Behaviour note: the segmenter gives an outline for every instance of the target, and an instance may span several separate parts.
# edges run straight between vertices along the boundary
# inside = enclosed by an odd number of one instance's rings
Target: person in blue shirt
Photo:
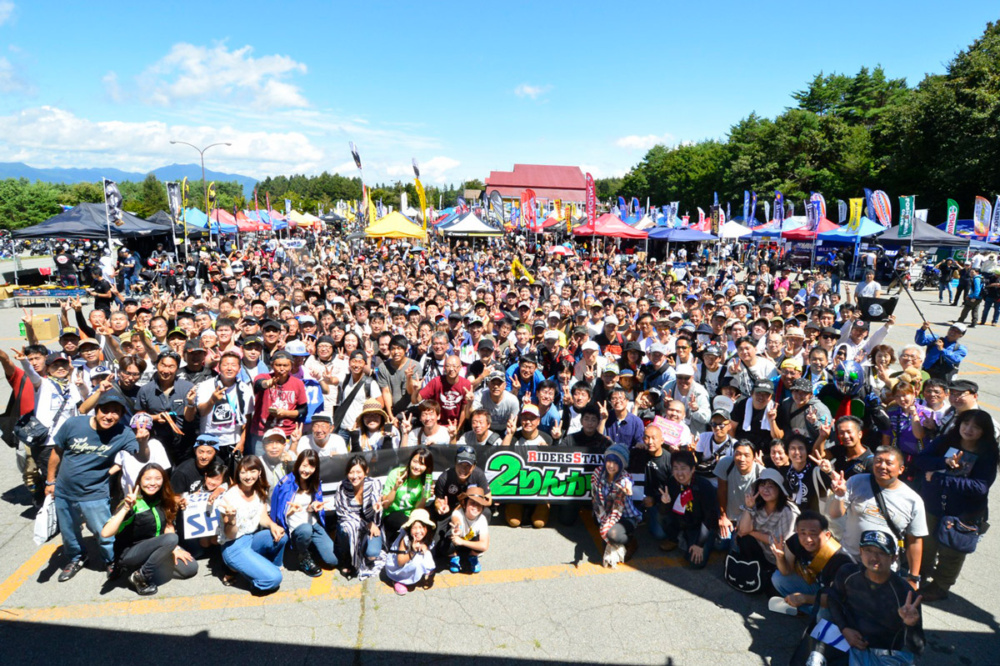
[[[76,575],[86,564],[86,552],[82,545],[82,528],[84,521],[92,534],[99,535],[111,516],[108,472],[120,450],[136,455],[139,450],[138,443],[131,429],[120,422],[126,408],[123,396],[109,391],[100,396],[93,416],[83,415],[67,419],[53,437],[51,454],[47,470],[45,493],[54,497],[54,504],[63,541],[63,551],[70,561],[63,568],[58,578],[61,583],[67,581]],[[111,574],[114,558],[113,545],[114,537],[98,536],[98,545],[105,569]]]
[[[655,343],[649,348],[648,355],[650,362],[642,366],[641,370],[643,391],[653,388],[662,388],[669,383],[675,381],[676,377],[674,369],[667,361],[667,349],[665,344]]]
[[[533,353],[528,353],[521,356],[520,361],[506,370],[507,384],[507,390],[516,395],[519,400],[523,402],[524,395],[529,394],[533,402],[537,401],[537,388],[545,379],[543,374],[538,368],[538,357]]]
[[[965,324],[959,322],[951,325],[945,337],[939,337],[930,332],[930,323],[925,321],[915,335],[915,343],[927,348],[923,368],[931,377],[949,382],[958,371],[960,363],[964,360],[968,352],[967,348],[958,341],[964,336],[967,329]]]
[[[645,426],[642,420],[628,410],[628,402],[626,391],[620,387],[616,387],[611,390],[609,397],[610,406],[608,419],[605,424],[604,433],[613,443],[622,445],[630,449],[642,445],[644,436]]]
[[[984,280],[977,269],[973,268],[970,271],[970,277],[968,289],[960,316],[957,321],[962,324],[967,314],[972,314],[970,327],[975,327],[979,318],[979,311],[983,301],[984,289]]]

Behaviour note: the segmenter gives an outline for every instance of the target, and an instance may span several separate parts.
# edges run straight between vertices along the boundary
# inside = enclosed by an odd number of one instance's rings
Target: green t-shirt
[[[385,509],[385,513],[389,514],[402,511],[408,514],[423,500],[432,497],[432,480],[430,474],[425,474],[426,479],[423,483],[416,479],[407,478],[397,490],[395,497],[391,504]],[[387,477],[384,487],[384,496],[388,496],[401,475],[405,475],[407,471],[407,466],[401,466],[391,470]]]

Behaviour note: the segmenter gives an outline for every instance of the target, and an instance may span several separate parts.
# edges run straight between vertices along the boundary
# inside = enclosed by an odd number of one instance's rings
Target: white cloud
[[[455,159],[444,156],[437,156],[426,161],[418,161],[422,182],[441,184],[455,180],[454,176],[448,176],[449,172],[460,166],[461,162]],[[387,175],[405,180],[413,177],[412,163],[403,165],[395,164],[386,166],[384,170]]]
[[[183,42],[173,46],[168,54],[142,72],[137,78],[140,95],[152,104],[170,106],[195,99],[242,104],[251,104],[264,109],[298,108],[310,106],[299,87],[287,81],[290,76],[307,73],[306,65],[284,55],[267,55],[255,59],[251,45],[229,51],[223,43],[208,48]]]
[[[515,88],[514,93],[519,97],[527,97],[532,99],[536,99],[553,89],[551,85],[545,85],[539,86],[523,83]]]
[[[193,150],[185,146],[171,145],[169,140],[176,139],[200,145],[221,141],[231,141],[232,147],[221,146],[212,150],[209,160],[211,168],[258,177],[281,173],[312,173],[322,170],[325,153],[301,132],[240,131],[230,126],[172,125],[157,121],[138,122],[96,121],[78,117],[70,111],[48,106],[23,110],[7,116],[0,116],[0,161],[24,161],[34,166],[104,166],[141,171],[166,164],[196,162],[198,158]]]
[[[0,93],[29,93],[33,92],[33,88],[17,73],[14,66],[6,57],[0,56]]]
[[[613,165],[606,163],[600,164],[581,164],[580,169],[585,173],[590,173],[594,179],[618,177],[623,177],[628,171],[628,167],[624,167],[619,165]]]
[[[662,135],[630,135],[617,139],[615,143],[619,147],[632,149],[647,150],[658,144],[668,145],[675,140],[672,134],[666,133]]]
[[[9,0],[0,0],[0,26],[7,22],[12,14],[15,6],[13,2]]]
[[[110,100],[116,103],[121,102],[126,98],[119,83],[117,75],[115,72],[108,72],[102,79],[106,94]]]

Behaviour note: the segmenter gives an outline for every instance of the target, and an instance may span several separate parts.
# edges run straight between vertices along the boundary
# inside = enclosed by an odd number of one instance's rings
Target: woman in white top
[[[357,418],[354,430],[350,432],[350,452],[359,452],[390,448],[394,449],[399,448],[401,440],[400,431],[389,422],[388,415],[382,407],[378,398],[366,400],[362,411]]]
[[[222,514],[218,536],[224,562],[229,568],[245,577],[257,592],[267,593],[276,590],[282,581],[281,564],[287,537],[284,529],[270,518],[268,503],[268,486],[261,461],[256,456],[250,455],[241,460],[236,473],[236,484],[221,496],[214,507]],[[227,585],[232,585],[232,579],[227,577],[222,580]]]
[[[291,472],[282,479],[272,493],[271,510],[275,522],[284,527],[291,537],[292,546],[299,560],[299,569],[311,577],[319,577],[323,572],[313,559],[313,551],[326,567],[336,567],[338,560],[334,553],[334,544],[325,528],[325,509],[320,481],[320,458],[314,450],[306,449],[298,454]]]
[[[123,496],[128,494],[136,485],[141,470],[149,463],[154,463],[160,466],[165,471],[172,467],[164,447],[158,440],[151,438],[152,418],[148,413],[140,412],[132,417],[129,425],[133,430],[140,449],[135,455],[122,450],[116,455],[114,464],[109,471],[109,476],[113,476],[117,471],[121,471],[120,479]]]

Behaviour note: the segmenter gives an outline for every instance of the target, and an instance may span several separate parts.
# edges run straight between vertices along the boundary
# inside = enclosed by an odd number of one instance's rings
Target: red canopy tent
[[[802,227],[787,231],[781,233],[781,237],[788,240],[797,241],[804,241],[815,240],[818,234],[838,229],[840,226],[825,218],[819,221],[818,230],[809,231],[806,227]]]
[[[617,217],[608,212],[600,217],[593,223],[589,222],[574,229],[573,230],[574,235],[583,236],[590,236],[594,235],[601,236],[621,238],[640,239],[646,239],[648,234],[644,231],[638,230],[622,221]]]

